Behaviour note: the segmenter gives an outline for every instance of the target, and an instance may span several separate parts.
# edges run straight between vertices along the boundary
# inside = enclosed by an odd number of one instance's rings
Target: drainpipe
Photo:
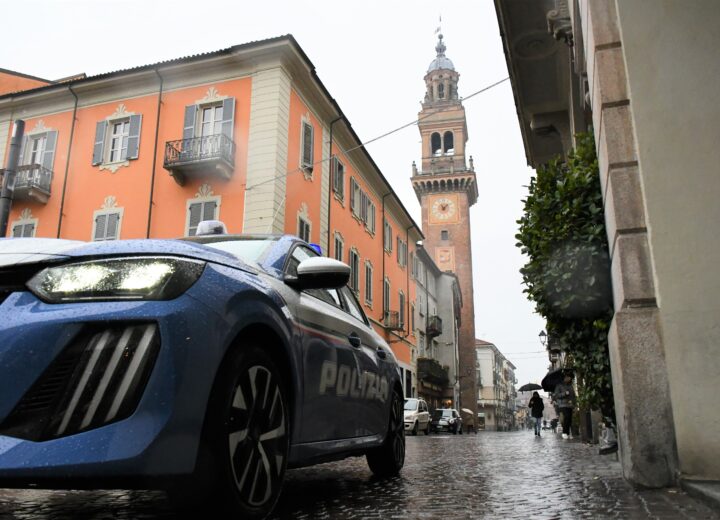
[[[410,270],[412,266],[408,265],[409,251],[409,229],[413,228],[414,224],[406,228],[406,256],[405,260],[406,264],[406,311],[408,320],[407,321],[407,333],[403,336],[406,338],[411,334],[410,325],[411,325],[410,314],[409,296],[410,274]]]
[[[156,128],[154,144],[153,158],[151,176],[150,191],[147,224],[146,238],[150,238],[151,220],[152,216],[154,189],[154,184],[156,172],[157,152],[158,147],[160,115],[162,100],[163,88],[164,80],[160,73],[158,68],[155,68],[154,71],[160,80],[160,84],[158,97],[156,123]]]
[[[65,172],[59,212],[59,217],[57,231],[57,238],[60,238],[61,234],[61,229],[63,217],[64,205],[68,179],[69,173],[69,168],[71,153],[76,122],[76,118],[78,103],[78,97],[70,85],[68,85],[68,89],[74,98],[74,106],[72,120],[70,137],[68,147]]]
[[[20,158],[20,150],[24,134],[25,120],[16,120],[13,124],[13,128],[11,138],[7,166],[2,178],[2,188],[0,192],[0,237],[3,238],[6,236],[9,218],[14,192],[16,172]]]
[[[386,254],[384,245],[385,243],[385,198],[392,193],[389,192],[383,195],[382,200],[382,224],[383,228],[382,235],[382,265],[383,297],[383,321],[390,309],[385,308],[384,288],[385,286],[385,276],[386,272],[385,267]]]
[[[329,256],[331,248],[331,224],[330,226],[331,218],[331,206],[333,195],[333,172],[332,168],[333,166],[332,161],[333,153],[332,155],[333,137],[333,125],[344,118],[340,116],[330,122],[329,137],[329,152],[328,159],[330,175],[330,178],[327,207],[327,223],[328,227],[327,232],[327,251]]]

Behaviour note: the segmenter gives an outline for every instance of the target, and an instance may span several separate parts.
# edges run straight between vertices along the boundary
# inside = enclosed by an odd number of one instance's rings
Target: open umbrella
[[[572,374],[572,369],[558,369],[553,371],[548,372],[541,382],[542,386],[542,389],[548,392],[553,392],[558,384],[562,382],[566,374]]]
[[[541,390],[542,388],[543,387],[535,383],[529,383],[522,386],[517,390],[520,392],[527,392],[537,390]]]
[[[465,413],[473,415],[473,411],[469,409],[465,408],[462,408],[461,411]]]

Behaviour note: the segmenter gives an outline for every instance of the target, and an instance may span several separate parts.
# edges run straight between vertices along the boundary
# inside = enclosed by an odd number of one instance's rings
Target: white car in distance
[[[430,432],[430,416],[427,403],[422,398],[406,398],[404,404],[404,426],[406,432],[410,431],[413,435],[417,435],[419,431],[423,431],[427,436]]]

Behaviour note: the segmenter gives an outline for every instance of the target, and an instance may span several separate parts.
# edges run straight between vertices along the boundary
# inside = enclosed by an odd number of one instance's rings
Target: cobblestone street
[[[290,472],[275,518],[377,519],[406,518],[411,519],[458,518],[623,518],[712,519],[720,518],[717,512],[678,489],[636,491],[621,478],[619,463],[611,456],[599,457],[596,447],[587,446],[575,441],[565,441],[550,432],[536,439],[530,431],[515,432],[483,432],[477,435],[437,435],[408,437],[406,466],[400,477],[384,482],[373,480],[364,459],[357,458]],[[173,518],[163,494],[158,492],[80,492],[19,490],[0,490],[0,519],[80,520]]]

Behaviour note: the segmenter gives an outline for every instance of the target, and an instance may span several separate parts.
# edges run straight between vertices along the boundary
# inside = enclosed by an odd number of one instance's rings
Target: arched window
[[[436,132],[431,135],[431,153],[433,156],[442,154],[442,150],[441,137],[439,133]]]
[[[450,155],[454,155],[454,137],[452,131],[448,131],[444,133],[443,140],[443,150],[446,154]]]
[[[444,99],[444,85],[443,83],[439,83],[438,86],[438,98],[440,99]]]

